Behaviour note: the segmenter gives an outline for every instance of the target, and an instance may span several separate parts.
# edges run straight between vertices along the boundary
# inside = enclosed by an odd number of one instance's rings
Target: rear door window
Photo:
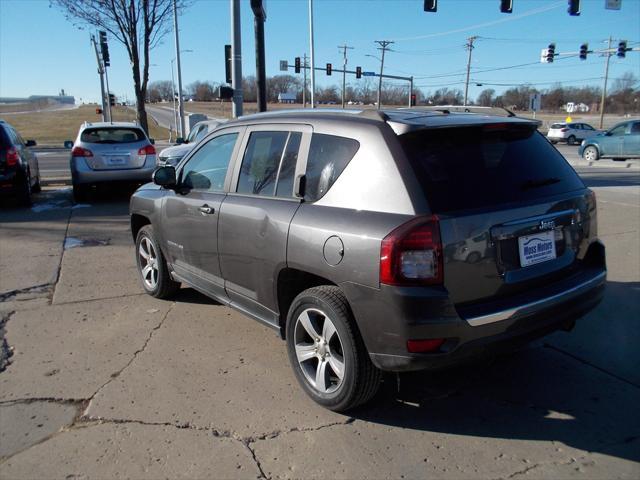
[[[237,193],[271,196],[275,194],[278,170],[286,144],[289,132],[283,131],[265,132],[261,131],[251,133],[246,149],[241,168],[237,188]]]
[[[313,133],[310,146],[306,169],[306,185],[304,198],[308,201],[316,201],[324,196],[358,151],[360,144],[354,139],[338,136]]]
[[[109,127],[105,128],[88,128],[83,131],[81,135],[81,141],[85,143],[106,144],[134,143],[142,141],[146,139],[144,132],[140,129],[136,128],[130,128],[122,127],[116,128]]]
[[[584,188],[584,184],[563,157],[536,130],[535,125],[523,124],[498,124],[480,126],[424,130],[402,135],[400,140],[434,213],[440,213],[512,203],[525,202],[552,195],[559,194]]]

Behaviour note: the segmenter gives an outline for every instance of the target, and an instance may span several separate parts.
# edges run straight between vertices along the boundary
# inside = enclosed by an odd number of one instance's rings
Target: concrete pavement
[[[172,301],[159,301],[144,294],[137,281],[128,223],[126,193],[94,198],[89,206],[72,206],[69,189],[45,189],[32,210],[9,207],[0,210],[0,315],[9,365],[0,375],[0,478],[214,477],[219,478],[519,478],[638,478],[640,474],[640,386],[637,319],[640,312],[640,177],[626,169],[578,169],[598,195],[599,232],[608,249],[609,285],[604,302],[570,333],[556,333],[518,354],[441,373],[386,376],[382,391],[372,404],[342,416],[314,405],[299,388],[289,367],[283,342],[271,330],[187,288]]]

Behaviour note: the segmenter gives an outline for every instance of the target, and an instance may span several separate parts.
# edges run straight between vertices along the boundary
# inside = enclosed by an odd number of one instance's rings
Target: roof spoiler
[[[366,109],[368,110],[362,110],[358,115],[364,118],[367,118],[373,120],[385,122],[389,120],[389,116],[383,112],[378,110]]]

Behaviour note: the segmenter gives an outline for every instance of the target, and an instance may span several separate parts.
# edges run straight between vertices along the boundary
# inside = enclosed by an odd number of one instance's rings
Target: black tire
[[[40,193],[42,189],[41,184],[41,178],[39,174],[36,181],[36,182],[32,188],[32,192],[35,193]]]
[[[567,138],[567,144],[570,145],[575,145],[576,143],[576,137],[573,135],[572,135]]]
[[[76,203],[81,203],[87,201],[89,194],[89,188],[87,185],[77,184],[73,184],[73,198]]]
[[[381,382],[382,372],[373,365],[356,325],[346,298],[340,288],[333,286],[321,286],[308,289],[297,296],[292,303],[288,314],[286,332],[287,346],[290,362],[296,378],[306,393],[317,403],[335,412],[343,412],[369,401],[377,392]],[[299,316],[310,309],[323,314],[330,319],[337,333],[344,369],[343,377],[334,391],[325,393],[316,388],[306,377],[296,353],[296,333],[296,325],[302,325],[299,321]],[[316,365],[325,360],[311,358],[306,361]],[[336,355],[332,349],[330,355]],[[326,363],[331,365],[331,358]]]
[[[466,261],[467,263],[474,264],[480,261],[482,257],[481,258],[481,253],[473,251],[475,252],[472,252],[467,256]]]
[[[551,140],[550,143],[554,145],[558,143],[557,141],[553,140]]]
[[[27,170],[26,174],[22,180],[18,192],[18,197],[19,203],[23,206],[28,207],[32,206],[32,194],[31,179],[30,172]]]
[[[139,231],[136,239],[135,250],[137,270],[140,277],[141,283],[146,293],[156,298],[165,299],[174,295],[180,289],[180,283],[171,279],[165,258],[156,240],[152,225],[145,225]],[[144,266],[141,264],[144,260],[140,252],[142,243],[147,241],[151,244],[155,253],[157,271],[156,278],[156,282],[148,282],[145,278],[143,271]],[[145,243],[146,247],[149,244]]]

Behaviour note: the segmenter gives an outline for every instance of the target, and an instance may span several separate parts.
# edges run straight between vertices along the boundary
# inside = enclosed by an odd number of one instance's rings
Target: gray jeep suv
[[[286,342],[293,371],[303,389],[319,404],[340,412],[367,401],[377,392],[382,372],[440,368],[483,354],[506,349],[561,328],[566,330],[601,300],[606,277],[604,246],[597,238],[595,197],[561,155],[537,131],[537,123],[524,119],[410,109],[380,112],[292,111],[247,116],[220,126],[199,143],[178,165],[156,169],[153,183],[141,187],[130,200],[131,224],[142,285],[149,294],[162,298],[170,296],[183,283],[277,330]],[[460,254],[472,245],[473,255]]]

